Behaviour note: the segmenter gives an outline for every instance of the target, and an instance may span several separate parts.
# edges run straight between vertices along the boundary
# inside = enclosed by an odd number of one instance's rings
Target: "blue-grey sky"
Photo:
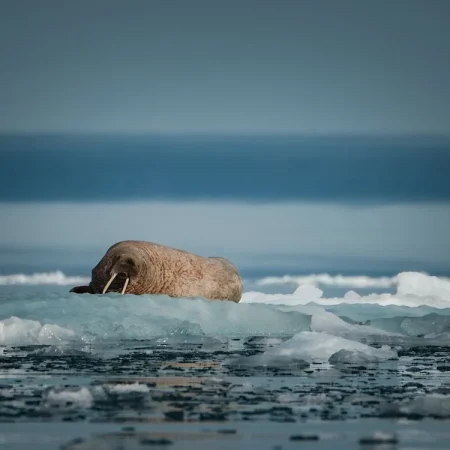
[[[248,0],[128,0],[19,0],[1,2],[0,21],[0,131],[209,132],[381,133],[450,134],[450,2],[446,0],[270,0],[266,1]]]

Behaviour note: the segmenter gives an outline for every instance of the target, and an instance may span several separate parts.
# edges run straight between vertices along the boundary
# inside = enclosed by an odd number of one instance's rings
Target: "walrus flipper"
[[[89,286],[78,286],[74,287],[69,291],[78,294],[83,294],[87,293],[91,294],[92,292],[91,287]]]

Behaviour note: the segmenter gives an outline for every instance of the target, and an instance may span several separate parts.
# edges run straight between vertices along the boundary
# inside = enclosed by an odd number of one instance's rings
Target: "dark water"
[[[0,201],[56,201],[60,200],[99,201],[142,199],[226,199],[251,201],[296,200],[370,203],[376,202],[450,200],[450,185],[448,181],[448,169],[450,165],[450,140],[415,138],[326,137],[309,138],[274,136],[225,137],[221,136],[125,136],[30,135],[26,136],[0,136]]]
[[[267,338],[236,339],[210,349],[205,341],[187,343],[173,338],[160,341],[122,341],[119,354],[92,354],[48,346],[18,347],[9,349],[1,359],[0,448],[17,449],[35,448],[67,450],[173,448],[233,449],[238,448],[287,449],[305,448],[312,449],[446,449],[450,443],[449,421],[450,413],[436,419],[425,413],[403,411],[396,405],[416,401],[417,397],[429,394],[446,395],[450,390],[448,347],[409,348],[402,351],[398,361],[374,364],[341,364],[331,368],[325,364],[292,364],[283,368],[261,368],[229,367],[222,364],[229,357],[255,355],[268,347]]]

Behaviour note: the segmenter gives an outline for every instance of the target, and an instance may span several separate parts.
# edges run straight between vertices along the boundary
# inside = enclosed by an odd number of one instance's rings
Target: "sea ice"
[[[80,387],[78,388],[68,389],[54,388],[50,389],[45,400],[46,405],[52,407],[56,406],[65,409],[77,409],[82,408],[86,409],[91,407],[94,401],[94,399],[90,391],[87,387]]]
[[[335,356],[335,359],[341,357],[350,360],[350,353],[355,354],[354,359],[361,359],[363,356],[365,362],[370,361],[374,362],[398,358],[396,351],[386,347],[380,349],[372,347],[362,343],[325,333],[313,332],[300,332],[285,342],[276,347],[270,349],[260,355],[256,355],[246,358],[240,358],[232,363],[239,365],[264,366],[273,366],[277,367],[288,364],[289,360],[292,363],[301,361],[310,362],[328,362],[332,356],[343,350],[347,351],[347,354]]]
[[[450,304],[450,280],[446,278],[439,278],[434,276],[430,276],[422,273],[410,272],[403,272],[398,275],[398,283],[397,294],[402,296],[405,295],[412,295],[420,297],[435,297],[448,300]]]
[[[205,336],[219,339],[240,336],[290,337],[302,331],[322,332],[359,341],[372,335],[385,342],[391,342],[388,338],[398,336],[437,335],[449,331],[450,299],[447,280],[411,272],[398,274],[398,292],[394,294],[375,294],[362,296],[351,290],[342,298],[323,298],[323,292],[315,286],[301,285],[291,294],[266,294],[258,292],[245,292],[240,303],[213,301],[201,299],[175,299],[164,296],[122,296],[113,293],[106,295],[81,295],[50,292],[17,295],[10,298],[11,293],[7,289],[1,292],[2,302],[0,328],[0,345],[49,344],[65,343],[75,338],[89,344],[97,340],[124,339],[145,339],[164,338],[169,343],[191,342],[193,335],[198,342],[203,341]],[[351,323],[358,320],[364,322],[370,317],[371,323]],[[337,315],[346,316],[345,321]]]
[[[429,417],[450,418],[450,395],[439,394],[437,393],[431,393],[433,394],[428,394],[403,403],[384,405],[382,408],[382,414],[389,416],[404,416],[408,417],[412,416]]]
[[[40,322],[32,320],[22,319],[14,316],[0,321],[0,345],[8,345],[12,346],[16,345],[50,344],[59,344],[69,342],[75,335],[73,331],[56,325],[46,324],[43,327]]]
[[[292,294],[266,294],[255,292],[248,292],[244,294],[242,302],[247,303],[256,303],[294,305],[305,305],[309,303],[314,303],[327,306],[345,303],[350,304],[367,304],[390,305],[418,307],[416,306],[427,305],[436,308],[450,308],[450,282],[448,279],[435,277],[420,273],[412,272],[404,272],[397,275],[397,292],[394,294],[373,294],[361,296],[352,290],[342,298],[323,298],[321,290],[312,286],[313,290],[301,286]]]
[[[282,311],[277,308],[267,305],[236,304],[232,302],[209,301],[201,299],[176,299],[163,296],[156,296],[85,295],[67,294],[63,296],[39,300],[20,299],[2,304],[2,315],[5,319],[0,322],[0,343],[11,345],[38,343],[49,343],[69,338],[69,331],[63,333],[61,328],[45,327],[38,338],[42,328],[41,324],[53,324],[74,332],[76,337],[90,343],[96,340],[123,339],[150,339],[158,337],[167,337],[180,341],[180,336],[208,336],[212,337],[292,335],[302,330],[310,330],[311,316],[297,311]]]
[[[404,316],[371,320],[370,324],[378,328],[391,332],[401,333],[410,336],[423,336],[432,334],[436,336],[450,331],[450,316],[433,313],[418,317],[404,317]]]

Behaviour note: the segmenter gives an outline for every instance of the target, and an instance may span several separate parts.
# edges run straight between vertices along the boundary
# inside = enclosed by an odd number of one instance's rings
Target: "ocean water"
[[[0,277],[0,445],[4,448],[80,449],[187,448],[299,448],[385,448],[443,449],[449,446],[450,394],[450,279],[406,271],[392,276],[341,276],[322,274],[303,276],[275,276],[246,279],[244,296],[239,304],[195,299],[172,299],[164,296],[76,295],[68,292],[72,285],[86,280],[78,275],[55,272],[30,275],[5,275]]]
[[[218,136],[184,135],[180,136],[136,135],[0,135],[0,202],[49,201],[81,201],[88,202],[144,200],[221,200],[261,202],[274,201],[327,201],[365,205],[397,202],[450,201],[450,187],[447,174],[450,163],[450,142],[448,138],[431,137],[311,136]]]

